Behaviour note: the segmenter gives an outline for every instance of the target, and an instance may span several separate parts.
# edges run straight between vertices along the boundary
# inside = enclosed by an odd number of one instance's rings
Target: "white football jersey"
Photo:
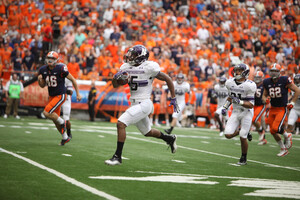
[[[160,67],[158,63],[151,61],[145,61],[140,65],[136,67],[131,65],[127,63],[122,64],[120,68],[120,70],[129,72],[130,78],[129,84],[130,88],[130,91],[131,95],[130,100],[137,100],[139,101],[152,98],[151,97],[152,89],[152,85],[154,78],[158,75],[160,71]]]
[[[230,78],[232,79],[227,80],[225,84],[225,85],[228,90],[228,95],[232,97],[237,97],[241,100],[246,100],[250,102],[254,105],[254,101],[255,93],[257,88],[256,84],[252,81],[251,80],[247,80],[242,83],[236,83],[235,79],[234,78]],[[244,109],[244,107],[240,105],[234,103],[233,105],[233,109]]]
[[[185,93],[191,92],[190,91],[190,84],[186,82],[184,82],[180,84],[177,83],[177,81],[173,81],[174,86],[175,90],[175,93],[176,99],[179,105],[180,102],[185,102]]]
[[[298,96],[297,102],[296,100],[294,107],[292,108],[295,109],[299,111],[300,111],[300,96]],[[292,96],[294,96],[294,92],[292,90]]]
[[[217,95],[218,107],[218,108],[223,106],[224,105],[226,100],[227,100],[228,94],[228,90],[225,85],[221,86],[220,84],[216,84],[214,87],[214,91],[215,91]]]

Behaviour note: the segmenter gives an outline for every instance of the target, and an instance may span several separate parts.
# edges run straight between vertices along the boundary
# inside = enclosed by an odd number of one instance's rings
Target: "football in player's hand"
[[[116,79],[118,84],[120,85],[124,85],[128,83],[129,81],[129,77],[130,77],[128,72],[124,71],[119,71],[114,77],[114,79]]]

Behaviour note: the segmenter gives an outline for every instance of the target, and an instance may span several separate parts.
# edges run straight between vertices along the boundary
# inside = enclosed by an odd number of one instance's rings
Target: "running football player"
[[[252,122],[256,128],[259,134],[259,145],[263,145],[267,143],[267,141],[265,138],[265,131],[261,123],[262,118],[264,118],[264,116],[266,109],[266,104],[262,102],[262,97],[264,90],[263,83],[263,79],[264,75],[262,71],[257,71],[254,76],[254,82],[256,83],[257,89],[255,95],[254,115]]]
[[[50,51],[47,55],[45,60],[47,65],[42,66],[39,70],[38,80],[39,86],[43,88],[43,87],[48,86],[49,100],[43,112],[46,118],[50,119],[55,123],[57,130],[62,134],[62,139],[59,145],[63,145],[70,141],[71,137],[68,136],[66,132],[66,123],[60,116],[60,112],[62,104],[64,103],[67,97],[66,90],[65,82],[65,78],[69,79],[72,83],[75,89],[77,97],[77,101],[81,101],[81,95],[80,95],[76,81],[73,76],[69,73],[66,65],[62,63],[58,63],[59,59],[58,53],[54,51]]]
[[[215,113],[214,114],[215,121],[218,122],[220,131],[220,136],[223,136],[224,132],[224,125],[223,121],[227,120],[227,115],[225,116],[222,115],[222,112],[223,106],[228,97],[228,90],[225,86],[226,78],[224,77],[220,77],[219,82],[219,83],[214,86],[214,90],[217,96],[217,109]]]
[[[267,118],[266,122],[270,127],[270,131],[276,141],[280,147],[280,152],[276,155],[281,157],[286,155],[290,152],[288,150],[292,145],[292,134],[288,134],[284,128],[284,126],[287,121],[288,112],[293,108],[297,100],[300,93],[300,89],[295,85],[289,77],[285,76],[280,76],[280,72],[281,68],[279,64],[275,63],[271,65],[269,73],[270,77],[263,81],[264,90],[262,100],[264,102],[266,102],[268,97],[270,97],[270,101],[271,105],[268,118]],[[290,103],[288,103],[288,91],[289,89],[295,92],[293,97]],[[284,136],[286,143],[282,141],[280,134]]]
[[[169,129],[165,129],[165,131],[167,134],[171,134],[173,130],[176,125],[180,127],[181,127],[181,125],[178,121],[182,119],[182,113],[187,103],[188,105],[191,99],[191,95],[189,95],[189,100],[186,104],[185,100],[185,95],[186,93],[190,93],[190,84],[184,81],[184,75],[181,73],[179,73],[176,78],[176,81],[174,81],[175,93],[179,108],[179,112],[173,112],[172,117],[171,127]]]
[[[256,89],[256,84],[252,81],[247,79],[249,75],[250,71],[249,66],[243,63],[234,66],[234,78],[230,79],[226,81],[225,85],[228,90],[229,96],[223,106],[222,115],[226,115],[228,109],[231,104],[233,104],[233,108],[232,113],[230,117],[227,122],[225,129],[225,137],[230,139],[240,134],[241,149],[242,153],[240,160],[237,164],[242,165],[247,165],[247,158],[248,144],[247,137],[251,127],[253,114],[254,98],[255,93]]]
[[[300,101],[299,96],[295,104],[295,105],[290,111],[288,118],[288,122],[287,133],[289,134],[293,132],[294,130],[295,125],[297,121],[300,116]],[[296,74],[294,78],[294,83],[299,89],[300,87],[300,74]]]
[[[117,140],[117,148],[111,159],[104,161],[108,165],[120,165],[122,162],[122,153],[124,144],[126,137],[126,128],[130,125],[135,125],[145,137],[153,137],[164,140],[170,147],[172,153],[175,153],[177,148],[175,135],[167,135],[156,129],[151,129],[149,116],[153,111],[153,103],[151,100],[152,87],[153,79],[157,78],[158,79],[166,82],[171,94],[171,99],[170,103],[174,108],[174,112],[178,112],[178,106],[176,100],[174,86],[170,77],[164,73],[160,71],[160,67],[157,62],[148,61],[149,53],[145,47],[141,45],[137,45],[130,48],[124,56],[124,64],[120,67],[120,71],[114,75],[113,82],[112,81],[114,87],[119,87],[118,80],[119,79],[124,77],[120,75],[125,71],[129,73],[130,79],[129,83],[131,96],[130,99],[131,105],[119,118],[117,124],[117,131],[118,135]]]

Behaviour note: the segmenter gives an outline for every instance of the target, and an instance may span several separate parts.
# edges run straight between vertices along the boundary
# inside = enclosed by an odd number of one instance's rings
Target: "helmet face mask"
[[[257,71],[254,76],[254,82],[257,84],[261,83],[263,80],[264,75],[262,71]]]
[[[133,66],[138,66],[147,60],[148,60],[149,57],[149,53],[145,46],[140,45],[136,45],[128,50],[126,54],[125,54],[123,58],[124,62],[129,64]]]
[[[237,81],[238,81],[244,78],[245,79],[247,79],[249,75],[250,71],[249,66],[243,63],[239,64],[234,67],[234,76]],[[237,73],[238,72],[240,73]]]
[[[296,74],[294,78],[294,82],[297,87],[300,87],[300,74]]]
[[[47,55],[45,61],[47,65],[52,66],[53,66],[58,62],[59,58],[58,53],[57,53],[54,51],[50,51]]]
[[[275,63],[271,66],[269,73],[269,74],[272,79],[276,79],[280,77],[280,72],[281,68],[279,64]]]
[[[219,82],[220,86],[223,87],[224,87],[226,82],[226,78],[224,77],[220,77]]]
[[[182,84],[184,81],[184,75],[181,73],[179,73],[176,78],[176,80],[178,84]]]

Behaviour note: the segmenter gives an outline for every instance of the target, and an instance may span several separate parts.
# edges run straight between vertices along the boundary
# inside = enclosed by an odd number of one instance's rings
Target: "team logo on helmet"
[[[46,64],[50,65],[54,65],[59,61],[59,57],[58,53],[54,51],[50,51],[47,55],[45,60]]]
[[[123,58],[124,62],[129,64],[133,66],[138,66],[144,62],[148,60],[149,56],[149,51],[142,45],[136,45],[128,50],[126,54],[125,54]]]
[[[246,64],[243,63],[239,64],[235,66],[233,72],[234,70],[234,76],[236,80],[239,80],[243,78],[247,79],[249,75],[250,71],[249,66]],[[240,70],[241,71],[243,71],[239,74],[235,73]]]
[[[275,63],[272,65],[271,65],[270,69],[269,74],[273,80],[274,79],[279,78],[280,75],[281,67],[279,64]]]
[[[257,83],[257,84],[262,82],[263,80],[264,75],[262,71],[259,71],[255,72],[254,78],[254,82]]]

